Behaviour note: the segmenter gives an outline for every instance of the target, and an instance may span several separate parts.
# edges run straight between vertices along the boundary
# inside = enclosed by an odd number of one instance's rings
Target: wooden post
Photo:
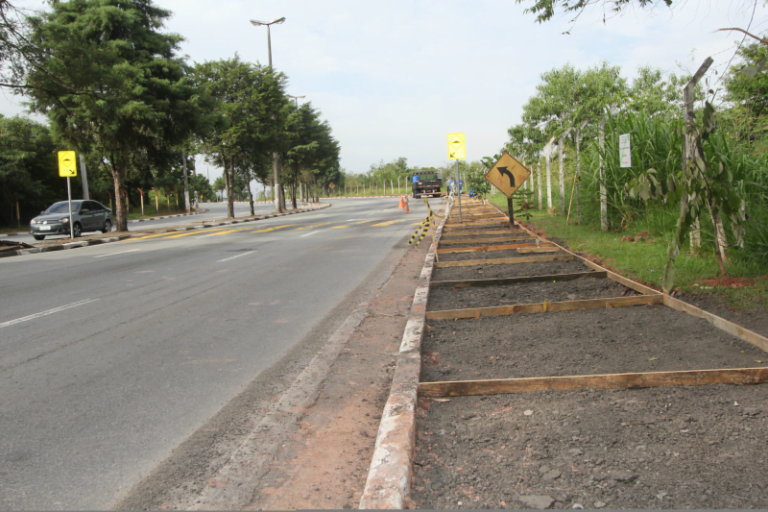
[[[511,197],[508,197],[507,201],[508,205],[510,229],[514,229],[514,212],[513,201]]]
[[[19,202],[17,199],[16,204],[17,221],[17,225],[20,230],[20,209]]]

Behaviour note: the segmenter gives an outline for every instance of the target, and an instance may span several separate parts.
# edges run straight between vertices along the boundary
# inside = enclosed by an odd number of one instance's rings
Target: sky
[[[155,4],[173,12],[164,29],[184,36],[181,51],[191,63],[230,58],[237,53],[243,60],[268,64],[267,28],[250,25],[249,19],[268,21],[284,16],[286,23],[271,26],[273,66],[288,76],[287,94],[306,97],[330,124],[341,147],[341,165],[348,173],[366,172],[370,165],[406,157],[410,166],[441,166],[449,163],[446,138],[450,132],[465,132],[468,160],[495,155],[508,139],[507,128],[519,123],[523,105],[534,95],[542,73],[569,63],[580,70],[598,65],[602,60],[621,67],[623,75],[631,80],[639,66],[649,65],[668,73],[691,74],[708,55],[716,61],[708,74],[713,85],[726,68],[743,36],[734,32],[716,32],[718,28],[739,27],[758,33],[768,30],[768,8],[763,0],[675,0],[671,10],[662,4],[648,9],[631,7],[618,15],[596,4],[571,23],[572,16],[560,13],[551,22],[536,24],[534,15],[523,13],[528,0],[521,5],[511,0],[391,0],[384,2],[349,0],[155,0]],[[7,116],[25,113],[20,98],[0,91],[0,113]],[[212,180],[222,172],[198,158],[197,172],[208,172]],[[17,0],[15,4],[33,9],[45,9],[44,0]]]

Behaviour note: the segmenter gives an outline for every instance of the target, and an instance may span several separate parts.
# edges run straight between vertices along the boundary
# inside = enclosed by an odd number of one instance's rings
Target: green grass
[[[622,232],[604,232],[592,226],[565,225],[565,217],[551,216],[537,210],[529,210],[532,216],[530,223],[535,228],[545,232],[548,237],[560,239],[574,251],[597,258],[605,266],[623,275],[660,289],[664,266],[667,260],[667,249],[672,233],[662,233],[645,240],[634,243],[621,240],[625,236],[635,236],[644,230],[639,227]],[[705,281],[721,277],[719,267],[712,251],[706,251],[695,257],[685,252],[676,259],[675,284],[684,293],[713,294],[721,296],[729,306],[740,309],[750,309],[756,307],[768,310],[768,278],[764,277],[768,272],[768,261],[761,265],[744,261],[736,257],[732,257],[727,267],[729,277],[753,278],[754,284],[736,289],[726,286],[708,287]],[[498,195],[490,197],[491,202],[506,210],[506,197]]]

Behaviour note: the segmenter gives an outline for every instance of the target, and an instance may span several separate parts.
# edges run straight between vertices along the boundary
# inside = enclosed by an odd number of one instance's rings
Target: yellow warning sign
[[[59,173],[60,177],[77,177],[77,171],[75,151],[59,151],[58,153]]]
[[[514,158],[505,151],[502,156],[486,174],[485,178],[506,196],[511,197],[514,192],[519,188],[530,175],[530,171]]]
[[[450,159],[466,159],[465,134],[461,132],[459,133],[449,133],[447,138],[448,144],[448,153]]]

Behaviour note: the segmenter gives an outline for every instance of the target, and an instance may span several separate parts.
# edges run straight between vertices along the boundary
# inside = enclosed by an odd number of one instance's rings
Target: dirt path
[[[416,508],[614,508],[768,508],[768,386],[711,385],[706,386],[603,390],[541,391],[513,394],[419,399],[418,432],[411,497]],[[442,320],[430,320],[422,345],[422,382],[569,376],[608,373],[674,371],[768,366],[768,354],[741,339],[721,331],[703,319],[659,305],[620,307],[618,302],[638,293],[602,276],[588,274],[572,280],[557,280],[552,274],[591,272],[580,260],[438,268],[435,280],[455,282],[432,286],[427,311],[604,298],[616,299],[608,309],[577,309],[468,318],[454,311]],[[758,332],[766,332],[765,315],[751,315],[747,323]],[[489,282],[493,278],[549,275],[546,280]],[[464,282],[483,278],[483,283]],[[727,316],[739,323],[732,311]]]
[[[265,510],[321,508],[344,509],[357,508],[370,464],[381,411],[388,396],[395,360],[413,298],[414,289],[430,244],[424,243],[408,252],[368,308],[369,314],[355,331],[325,380],[316,403],[305,411],[300,423],[300,428],[281,448],[262,481],[262,486],[248,508]]]

